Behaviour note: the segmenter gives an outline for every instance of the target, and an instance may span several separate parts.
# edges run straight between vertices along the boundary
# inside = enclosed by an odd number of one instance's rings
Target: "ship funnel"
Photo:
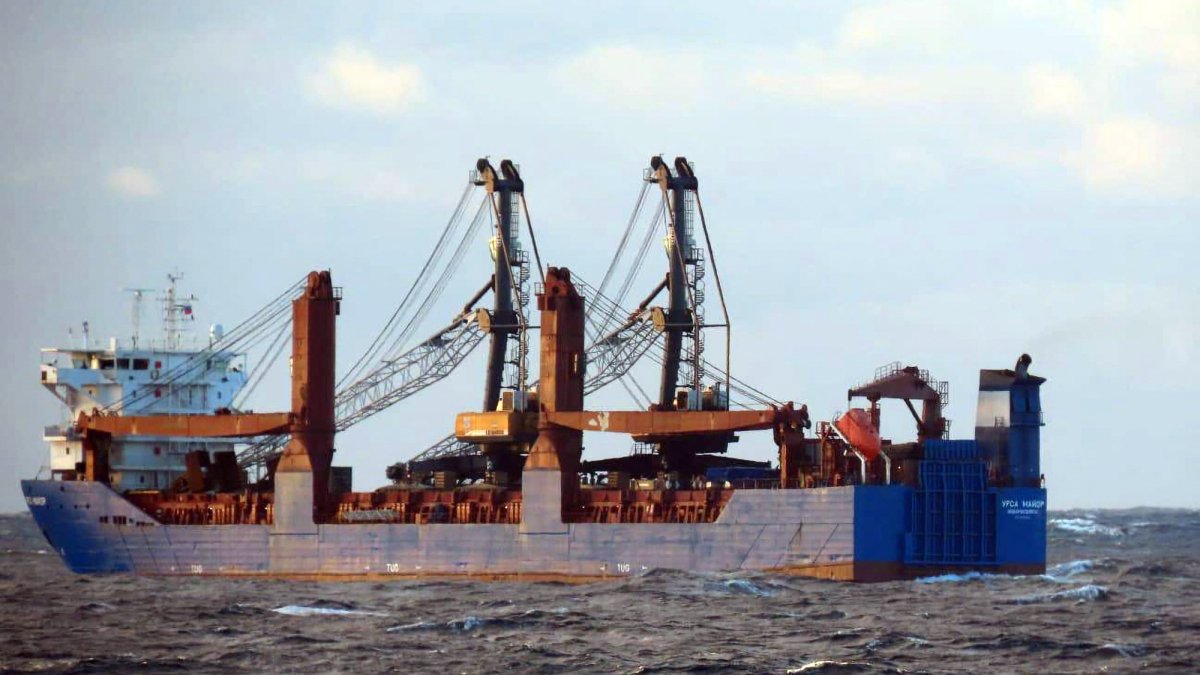
[[[1016,380],[1024,380],[1028,378],[1028,369],[1032,362],[1032,358],[1027,354],[1022,354],[1019,358],[1014,369]]]

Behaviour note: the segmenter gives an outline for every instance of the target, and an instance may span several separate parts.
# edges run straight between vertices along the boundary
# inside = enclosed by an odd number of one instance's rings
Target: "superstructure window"
[[[117,358],[116,361],[116,366],[118,369],[127,370],[130,368],[130,360],[127,358]]]
[[[149,370],[149,359],[143,358],[136,358],[132,360],[132,364],[133,370]]]
[[[100,369],[105,370],[110,370],[114,368],[115,363],[114,359],[99,359]]]

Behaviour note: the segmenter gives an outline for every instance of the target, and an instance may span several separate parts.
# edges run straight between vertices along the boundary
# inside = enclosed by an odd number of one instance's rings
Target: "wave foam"
[[[931,584],[950,583],[981,580],[998,579],[1015,579],[1021,577],[1011,575],[984,573],[974,571],[962,573],[948,573],[940,575],[926,577],[922,577],[915,579],[915,583],[926,584]]]
[[[1067,562],[1055,565],[1047,570],[1043,577],[1044,578],[1051,581],[1065,581],[1079,574],[1091,571],[1096,563],[1092,560],[1084,559]]]
[[[758,585],[748,580],[735,578],[724,581],[723,586],[725,590],[731,593],[757,596],[758,597],[769,597],[775,595],[774,591]]]
[[[1080,587],[1056,592],[1023,597],[1014,601],[1015,604],[1032,604],[1070,600],[1074,600],[1079,603],[1101,600],[1107,597],[1109,592],[1106,587],[1093,584],[1088,584]]]
[[[354,615],[361,616],[386,616],[386,614],[379,612],[328,607],[317,607],[298,605],[289,605],[273,609],[274,612],[288,616],[350,616]]]
[[[1051,519],[1048,524],[1052,528],[1072,533],[1098,535],[1116,537],[1126,534],[1121,528],[1103,525],[1089,518],[1063,518],[1061,519]]]
[[[868,672],[874,669],[872,665],[868,663],[856,661],[816,660],[802,664],[796,668],[789,668],[785,672],[789,674],[810,673],[826,673]]]

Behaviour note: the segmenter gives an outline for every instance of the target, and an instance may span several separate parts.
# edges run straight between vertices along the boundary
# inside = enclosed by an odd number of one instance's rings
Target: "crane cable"
[[[544,286],[545,280],[545,275],[538,248],[533,226],[524,192],[520,192],[521,203],[524,211],[527,230],[528,230],[535,259],[539,274],[539,278]]]
[[[643,207],[650,183],[643,181],[642,187],[618,246],[599,287],[599,293],[603,294],[606,290],[611,278],[624,254],[630,237]]]
[[[405,351],[405,344],[446,288],[449,280],[457,270],[473,237],[477,234],[486,212],[485,206],[489,200],[485,197],[481,202],[475,216],[452,254],[450,259],[414,314],[407,323],[401,334],[396,339],[383,358],[384,362],[393,360]]]
[[[253,371],[249,385],[234,398],[235,403],[232,407],[237,408],[245,403],[265,378],[266,373],[270,371],[283,351],[287,341],[283,338],[289,334],[289,323],[285,323],[279,329],[276,335],[262,356],[258,364]],[[263,367],[264,361],[266,365]]]
[[[254,337],[277,320],[281,311],[290,307],[291,301],[304,286],[307,275],[236,326],[219,340],[215,340],[207,349],[195,353],[179,364],[162,373],[154,380],[156,387],[144,387],[101,409],[102,412],[110,412],[127,407],[151,396],[162,386],[174,385],[203,365],[207,368],[207,362],[216,354],[222,352],[233,352],[238,345],[248,340],[252,342]]]
[[[368,349],[364,352],[350,369],[339,380],[336,386],[341,387],[349,382],[357,380],[374,360],[395,331],[406,309],[417,292],[428,280],[429,274],[439,261],[452,234],[457,228],[461,220],[470,195],[475,188],[474,184],[468,181],[452,214],[424,265],[384,327],[375,338]]]

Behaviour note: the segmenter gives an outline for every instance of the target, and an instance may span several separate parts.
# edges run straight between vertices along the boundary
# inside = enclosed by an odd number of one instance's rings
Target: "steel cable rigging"
[[[383,329],[347,374],[340,379],[335,396],[337,430],[344,430],[376,414],[449,375],[483,339],[484,335],[474,320],[472,308],[488,288],[481,289],[450,324],[414,346],[405,349],[412,335],[440,298],[461,265],[467,251],[491,211],[486,197],[482,199],[473,217],[443,264],[443,259],[460,230],[474,186],[469,183],[426,263]],[[242,452],[238,462],[243,466],[261,464],[285,445],[288,437],[280,435],[262,439]]]
[[[153,377],[154,387],[145,387],[133,391],[99,411],[103,413],[111,413],[126,409],[153,397],[155,401],[148,408],[161,399],[161,389],[172,387],[192,378],[199,370],[211,368],[213,358],[222,354],[237,354],[260,343],[261,337],[273,335],[281,325],[290,323],[290,302],[303,290],[305,280],[301,279],[221,337],[214,340],[209,347],[193,354],[180,363]],[[253,374],[248,372],[247,378]]]

